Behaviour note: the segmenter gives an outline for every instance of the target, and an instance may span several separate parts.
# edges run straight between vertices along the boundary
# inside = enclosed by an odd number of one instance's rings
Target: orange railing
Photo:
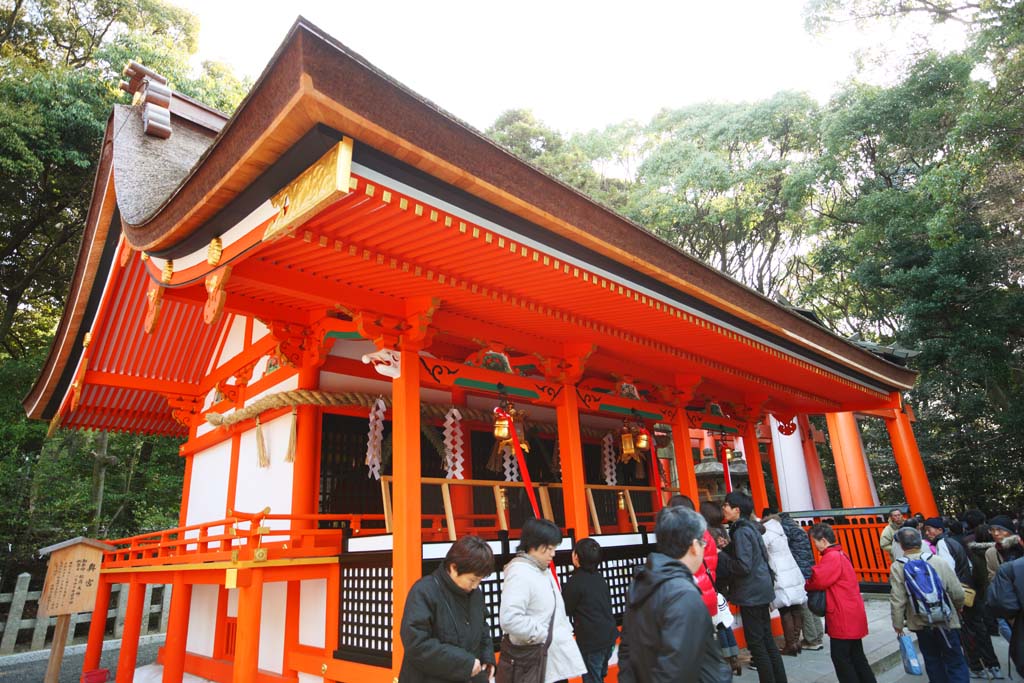
[[[109,541],[115,550],[104,553],[103,568],[115,568],[223,561],[242,561],[339,555],[345,533],[384,533],[384,515],[309,514],[305,515],[275,515],[264,510],[257,513],[239,513],[222,519]],[[319,528],[322,523],[329,523],[339,528]],[[366,526],[367,521],[381,526]]]
[[[818,522],[828,522],[832,527],[836,535],[836,539],[853,563],[859,581],[863,584],[888,585],[891,557],[880,548],[880,536],[886,525],[886,517],[891,507],[815,511],[811,513],[794,513],[792,517],[809,531],[811,525]],[[819,553],[814,549],[816,561]]]

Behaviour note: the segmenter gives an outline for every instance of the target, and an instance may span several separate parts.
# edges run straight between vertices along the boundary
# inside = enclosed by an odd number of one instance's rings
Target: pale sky
[[[782,90],[804,90],[822,102],[855,72],[854,50],[884,43],[899,54],[909,40],[906,29],[895,34],[886,29],[865,34],[848,27],[819,38],[806,34],[802,14],[805,0],[632,0],[619,2],[563,0],[501,2],[441,0],[423,1],[281,0],[171,0],[198,15],[201,28],[198,59],[227,62],[238,72],[256,79],[300,14],[403,84],[481,130],[508,108],[529,108],[546,124],[564,132],[583,131],[632,118],[644,122],[658,111],[704,101],[754,101]],[[956,27],[949,27],[948,35],[933,35],[929,43],[939,46],[957,43]],[[887,65],[868,76],[870,81],[892,80],[895,68]]]

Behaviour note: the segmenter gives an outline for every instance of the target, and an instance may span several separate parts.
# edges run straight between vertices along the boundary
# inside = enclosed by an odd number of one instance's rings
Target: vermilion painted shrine
[[[807,415],[826,414],[844,509],[878,505],[856,424],[857,415],[885,420],[911,509],[933,516],[937,511],[911,429],[912,414],[901,398],[916,375],[740,285],[514,157],[300,19],[242,105],[230,118],[173,91],[161,76],[133,63],[126,72],[134,105],[115,107],[108,124],[73,286],[47,365],[24,405],[29,415],[61,426],[181,436],[185,471],[179,528],[118,540],[104,558],[96,612],[105,615],[112,583],[131,584],[117,681],[132,680],[146,583],[173,584],[169,630],[160,656],[166,681],[181,681],[184,671],[217,681],[391,681],[403,656],[397,631],[407,590],[460,534],[479,533],[502,555],[535,497],[539,510],[573,537],[600,536],[618,611],[632,567],[644,557],[653,516],[671,493],[714,499],[731,486],[749,486],[758,511],[768,504],[767,463],[778,502],[788,511],[831,508]],[[884,580],[885,566],[869,539],[880,527],[871,516],[853,516],[843,528],[864,547],[855,558],[863,581]],[[105,619],[94,618],[84,670],[98,666]],[[501,584],[497,575],[483,585],[494,606]],[[522,458],[514,451],[514,436],[531,448]]]

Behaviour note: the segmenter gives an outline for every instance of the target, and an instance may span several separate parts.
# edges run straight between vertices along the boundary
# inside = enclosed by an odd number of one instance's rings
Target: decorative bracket
[[[172,411],[172,415],[176,422],[187,428],[191,426],[192,423],[199,414],[203,406],[203,398],[199,396],[189,395],[165,394],[168,404]]]
[[[146,334],[150,334],[156,329],[162,307],[162,301],[164,293],[164,288],[158,283],[150,280],[148,286],[146,297],[147,305],[147,309],[144,321],[144,330]]]
[[[231,266],[229,265],[207,274],[205,281],[205,286],[207,293],[207,300],[204,307],[204,322],[209,325],[217,324],[223,313],[227,295],[223,288],[231,274]]]
[[[384,348],[372,353],[363,355],[361,359],[364,364],[371,364],[377,373],[395,380],[401,375],[400,354],[392,349]]]
[[[592,344],[566,344],[565,349],[565,358],[547,358],[538,354],[533,354],[539,359],[541,372],[547,381],[563,384],[578,384],[582,379],[587,361],[596,350],[596,346]]]
[[[441,303],[437,297],[410,302],[412,311],[403,318],[393,315],[380,314],[368,311],[352,311],[352,318],[360,335],[373,341],[378,349],[422,350],[429,346],[434,333],[431,323],[433,316]]]

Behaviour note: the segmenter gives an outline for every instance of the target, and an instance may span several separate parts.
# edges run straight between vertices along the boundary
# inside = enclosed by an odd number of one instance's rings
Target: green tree
[[[780,93],[768,100],[752,104],[703,104],[659,114],[646,129],[649,142],[629,199],[627,215],[673,244],[765,294],[774,295],[784,291],[799,244],[815,179],[808,161],[817,151],[817,104],[804,94]]]

